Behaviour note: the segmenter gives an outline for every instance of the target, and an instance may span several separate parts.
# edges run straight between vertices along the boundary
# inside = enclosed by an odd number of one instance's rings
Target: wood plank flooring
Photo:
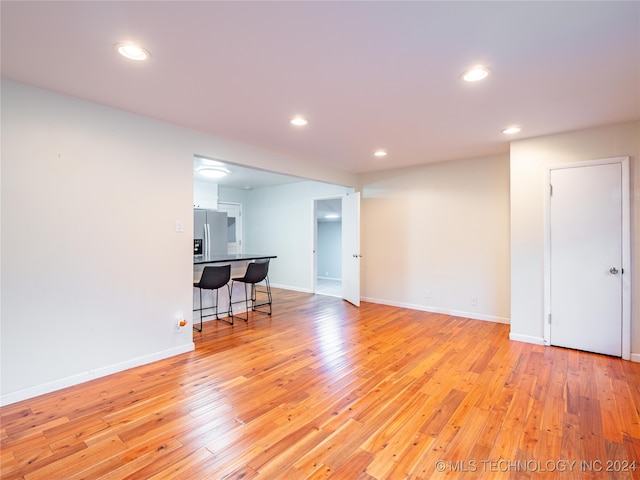
[[[366,303],[358,309],[336,298],[274,290],[274,316],[252,314],[248,323],[206,322],[202,333],[194,332],[196,351],[1,408],[1,479],[343,479],[356,480],[454,478],[573,479],[640,479],[640,364],[587,353],[508,341],[508,326]]]

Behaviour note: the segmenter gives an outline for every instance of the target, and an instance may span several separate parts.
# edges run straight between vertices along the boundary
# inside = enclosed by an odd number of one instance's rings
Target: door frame
[[[544,345],[549,346],[551,337],[551,253],[550,249],[551,241],[551,227],[550,222],[551,218],[550,185],[551,174],[553,170],[615,164],[621,164],[622,210],[622,268],[624,272],[622,276],[622,358],[630,361],[631,351],[631,257],[630,219],[630,188],[629,157],[625,156],[551,165],[547,165],[544,173],[545,177],[543,182],[544,192],[544,287],[544,331],[543,335]]]
[[[341,199],[342,205],[342,222],[341,237],[342,249],[341,253],[342,273],[342,289],[340,297],[357,307],[360,307],[360,271],[359,263],[362,256],[360,252],[360,193],[355,191],[348,193],[312,198],[313,239],[312,266],[311,272],[312,276],[311,284],[313,294],[317,293],[317,221],[316,217],[317,213],[317,202],[321,200],[332,199]],[[357,204],[356,221],[352,224],[356,229],[356,239],[357,243],[356,252],[346,253],[344,244],[345,242],[345,227],[350,222],[345,222],[344,218],[345,212],[344,203],[344,199],[351,197],[357,199]],[[358,274],[355,280],[358,284],[350,283],[358,288],[352,287],[346,293],[345,282],[345,275],[347,272],[347,257],[349,262],[358,261]],[[356,295],[352,295],[355,291]]]
[[[317,294],[317,270],[318,266],[317,263],[318,239],[317,216],[317,202],[324,200],[341,199],[345,194],[338,194],[336,195],[332,195],[316,197],[312,198],[312,208],[313,230],[313,239],[312,262],[312,288],[311,290],[313,294]],[[342,240],[342,233],[341,235],[341,242]]]

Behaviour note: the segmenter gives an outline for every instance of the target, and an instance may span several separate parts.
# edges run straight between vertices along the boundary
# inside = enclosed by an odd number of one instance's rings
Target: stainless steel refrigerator
[[[200,255],[209,256],[214,255],[227,254],[227,229],[227,213],[203,209],[194,209],[194,255]]]

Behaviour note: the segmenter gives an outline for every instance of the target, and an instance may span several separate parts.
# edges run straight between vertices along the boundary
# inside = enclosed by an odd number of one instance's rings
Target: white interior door
[[[554,169],[550,171],[551,195],[549,200],[550,256],[550,343],[554,345],[616,356],[622,356],[623,259],[622,254],[623,237],[622,168],[620,163]]]
[[[353,193],[342,197],[342,298],[356,306],[360,306],[360,261],[361,257],[360,250],[360,193]]]

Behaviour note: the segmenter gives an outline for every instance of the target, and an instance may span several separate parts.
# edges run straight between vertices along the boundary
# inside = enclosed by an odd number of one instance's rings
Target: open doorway
[[[315,239],[315,256],[314,293],[342,297],[342,197],[314,199]]]
[[[243,254],[242,229],[242,203],[223,202],[219,201],[219,211],[227,213],[227,230],[228,254]]]

